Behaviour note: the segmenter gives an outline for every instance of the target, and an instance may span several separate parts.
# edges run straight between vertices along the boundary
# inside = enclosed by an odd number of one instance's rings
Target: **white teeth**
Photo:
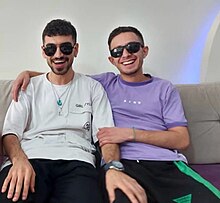
[[[134,61],[133,59],[132,61],[128,61],[121,63],[124,65],[128,65],[133,63]]]
[[[54,61],[55,64],[62,63],[66,62],[64,61]]]

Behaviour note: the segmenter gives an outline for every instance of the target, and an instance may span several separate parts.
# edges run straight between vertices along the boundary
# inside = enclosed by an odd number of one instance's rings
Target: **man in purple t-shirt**
[[[143,73],[143,62],[148,53],[148,48],[144,43],[143,37],[139,30],[133,27],[118,27],[111,32],[108,41],[110,53],[109,60],[119,70],[120,74],[108,73],[92,76],[95,79],[102,83],[107,93],[112,106],[113,114],[116,128],[101,128],[98,135],[100,146],[110,143],[116,143],[120,144],[121,154],[120,160],[114,160],[104,165],[106,187],[108,196],[110,202],[119,203],[134,203],[138,202],[145,203],[146,201],[142,191],[144,190],[147,197],[147,203],[169,203],[173,202],[180,203],[215,203],[219,202],[220,196],[219,190],[188,167],[186,158],[177,151],[186,148],[189,144],[189,136],[187,128],[187,122],[183,110],[179,94],[175,87],[168,81]],[[17,81],[15,88],[20,86],[22,80],[21,76]],[[15,96],[17,90],[13,92]]]
[[[189,144],[189,137],[186,120],[178,91],[170,82],[147,74],[143,74],[143,62],[148,53],[148,47],[144,45],[144,40],[142,35],[135,27],[118,27],[112,31],[109,37],[108,42],[110,53],[109,61],[119,70],[120,76],[113,73],[106,73],[92,77],[102,83],[107,93],[111,103],[116,128],[101,128],[98,134],[99,142],[101,146],[108,143],[120,143],[121,157],[120,162],[114,160],[103,167],[107,171],[106,184],[110,198],[114,197],[114,189],[119,188],[124,192],[117,191],[115,203],[126,203],[131,201],[126,200],[124,193],[131,199],[132,197],[131,192],[125,189],[130,189],[129,180],[123,183],[123,174],[126,173],[137,181],[144,189],[147,195],[148,203],[169,203],[173,202],[198,203],[219,202],[220,196],[219,190],[213,186],[188,167],[186,158],[177,150],[186,148]]]

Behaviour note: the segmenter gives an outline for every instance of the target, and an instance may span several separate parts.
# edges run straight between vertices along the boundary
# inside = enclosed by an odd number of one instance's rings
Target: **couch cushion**
[[[0,80],[0,107],[1,105],[0,112],[0,136],[2,132],[2,128],[5,115],[9,105],[11,101],[11,96],[10,94],[12,82],[11,80]]]
[[[220,190],[220,180],[219,182],[220,178],[219,176],[220,172],[220,164],[198,164],[194,165],[191,165],[191,167],[203,177],[207,180],[209,181],[216,187]]]
[[[189,163],[197,164],[220,163],[220,83],[208,83],[204,84],[182,85],[176,85],[179,90],[188,124],[191,142],[190,146],[187,150],[182,152],[188,157]]]

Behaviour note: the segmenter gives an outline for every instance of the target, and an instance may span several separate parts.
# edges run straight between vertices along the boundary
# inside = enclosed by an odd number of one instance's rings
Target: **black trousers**
[[[121,160],[125,167],[125,173],[137,180],[141,186],[145,189],[148,199],[148,203],[201,203],[220,203],[220,191],[200,176],[194,171],[188,167],[185,163],[181,162],[166,161],[141,161],[125,160]],[[125,195],[122,191],[118,190],[116,192],[116,199],[113,203],[130,203],[129,199]],[[103,187],[105,202],[108,202],[108,198],[107,193],[105,187]],[[105,180],[103,175],[103,180]]]
[[[94,203],[102,203],[100,190],[98,183],[98,174],[96,169],[92,165],[85,162],[79,161],[54,160],[36,159],[30,160],[36,174],[35,187],[35,193],[29,192],[27,201],[23,201],[19,199],[18,203]],[[0,186],[1,188],[5,178],[6,177],[11,166],[6,166],[0,173]],[[0,193],[0,203],[12,203],[11,199],[7,199],[7,192],[5,193]]]

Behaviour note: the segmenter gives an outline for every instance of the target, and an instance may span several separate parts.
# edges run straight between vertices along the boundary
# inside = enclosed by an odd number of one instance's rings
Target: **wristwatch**
[[[104,170],[106,171],[110,169],[114,169],[120,171],[124,171],[124,167],[122,163],[120,161],[116,161],[115,160],[111,161],[105,164],[104,166]]]

